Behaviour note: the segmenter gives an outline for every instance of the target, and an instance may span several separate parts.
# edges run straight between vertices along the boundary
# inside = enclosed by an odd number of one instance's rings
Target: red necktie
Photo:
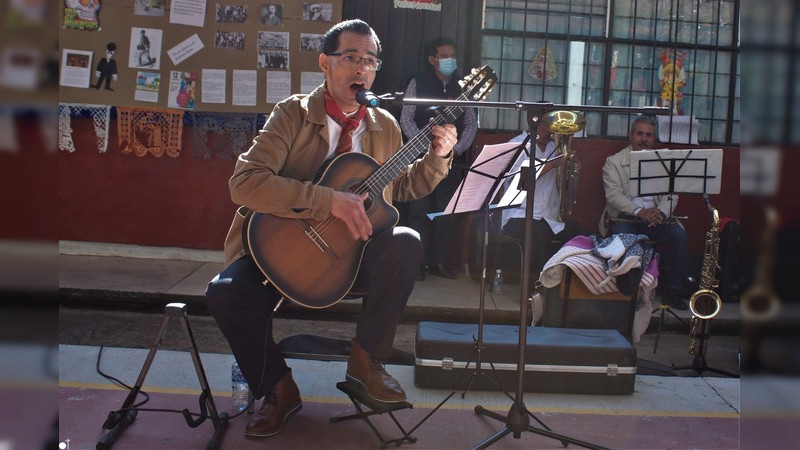
[[[342,127],[341,133],[335,151],[335,155],[348,152],[352,150],[352,136],[355,130],[366,113],[366,107],[362,104],[355,114],[349,118],[346,116],[338,105],[326,91],[325,98],[326,112],[336,123]]]

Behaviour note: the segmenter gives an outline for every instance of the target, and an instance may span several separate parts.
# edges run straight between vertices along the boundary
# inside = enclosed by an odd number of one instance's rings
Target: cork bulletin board
[[[341,20],[342,10],[341,0],[328,0],[323,2],[243,0],[58,0],[62,5],[59,20],[60,71],[59,102],[149,108],[166,108],[215,112],[268,113],[274,104],[291,94],[307,92],[319,85],[324,78],[318,67],[318,55],[321,50],[321,36],[334,24]]]

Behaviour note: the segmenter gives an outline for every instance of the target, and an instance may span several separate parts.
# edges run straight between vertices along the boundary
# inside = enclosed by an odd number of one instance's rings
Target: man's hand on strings
[[[345,223],[351,235],[355,239],[360,239],[367,242],[373,231],[371,223],[364,209],[364,201],[369,197],[367,192],[359,195],[348,192],[334,191],[333,199],[331,209],[331,214],[338,219]]]
[[[434,139],[431,145],[436,154],[441,157],[447,157],[453,149],[458,141],[458,137],[456,127],[452,124],[445,124],[443,125],[434,125],[431,129]]]

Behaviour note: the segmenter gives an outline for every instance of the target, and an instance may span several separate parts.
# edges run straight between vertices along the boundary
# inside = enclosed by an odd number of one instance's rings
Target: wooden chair
[[[547,297],[547,310],[542,323],[546,326],[569,328],[616,329],[630,341],[631,339],[637,294],[627,295],[620,292],[597,295],[593,294],[575,274],[571,269],[565,268],[564,276],[557,291],[558,295],[554,295],[555,288],[549,290]]]

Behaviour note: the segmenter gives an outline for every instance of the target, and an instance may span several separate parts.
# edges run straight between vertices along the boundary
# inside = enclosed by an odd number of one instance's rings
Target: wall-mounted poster
[[[137,15],[151,16],[164,17],[165,6],[166,0],[135,0],[134,10],[134,14]]]
[[[323,45],[324,41],[324,35],[318,34],[313,34],[301,33],[300,44],[301,50],[305,50],[317,52],[322,52]]]
[[[203,27],[206,8],[206,0],[171,0],[170,5],[170,16],[169,23],[181,24],[199,27]]]
[[[0,86],[21,89],[32,90],[37,87],[38,76],[41,56],[39,52],[34,49],[9,47],[2,50],[2,63],[0,63]]]
[[[441,4],[440,0],[394,0],[394,7],[397,8],[415,9],[424,10],[437,11],[441,11]]]
[[[90,83],[92,68],[92,52],[72,49],[63,49],[60,76],[60,86],[88,88]]]
[[[215,48],[221,48],[236,49],[240,50],[244,48],[245,40],[245,32],[221,31],[216,31],[215,36]]]
[[[282,8],[283,8],[281,4],[263,4],[261,10],[261,24],[269,26],[279,26],[283,24],[283,18]]]
[[[49,0],[11,0],[7,2],[8,4],[8,9],[6,17],[5,24],[9,29],[19,29],[31,27],[41,27],[46,26],[45,20],[47,4]]]
[[[321,21],[331,21],[332,19],[333,8],[331,3],[303,3],[303,9],[302,16],[304,20]]]
[[[162,42],[162,30],[158,29],[140,28],[135,27],[131,29],[131,36],[129,54],[129,67],[135,68],[160,69],[160,54]]]
[[[135,91],[135,100],[140,101],[153,102],[157,102],[158,98],[158,93],[160,86],[160,73],[146,72],[138,72],[136,80]]]
[[[216,21],[219,22],[244,23],[247,17],[247,5],[227,5],[216,3]]]
[[[64,28],[68,29],[99,30],[98,12],[100,8],[100,0],[65,0]]]
[[[168,107],[194,110],[195,104],[195,95],[197,78],[197,74],[193,72],[171,71],[169,86],[168,101]]]

